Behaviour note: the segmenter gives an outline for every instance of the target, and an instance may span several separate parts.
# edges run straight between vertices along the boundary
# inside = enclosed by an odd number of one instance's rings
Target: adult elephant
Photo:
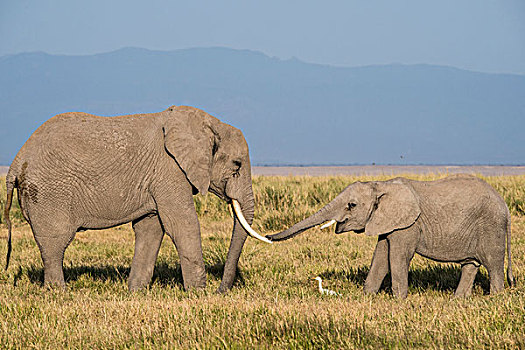
[[[11,249],[11,226],[9,212],[14,188],[18,188],[20,204],[25,219],[29,222],[40,251],[44,266],[44,283],[65,286],[63,271],[64,252],[78,231],[89,229],[101,229],[132,222],[135,235],[135,248],[128,284],[130,290],[138,290],[149,284],[163,236],[166,232],[173,241],[179,254],[185,289],[205,287],[206,276],[202,253],[200,228],[192,196],[198,193],[205,194],[209,191],[233,205],[235,210],[232,238],[219,291],[224,292],[232,287],[240,255],[248,232],[264,240],[250,228],[254,212],[254,202],[248,146],[241,132],[196,108],[184,106],[173,106],[159,113],[129,115],[116,117],[101,117],[83,113],[66,113],[55,116],[39,127],[23,146],[12,163],[7,176],[7,202],[4,215],[8,226],[7,270]]]

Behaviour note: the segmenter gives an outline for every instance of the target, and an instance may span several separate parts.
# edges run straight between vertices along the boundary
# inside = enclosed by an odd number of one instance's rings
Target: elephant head
[[[400,180],[395,179],[387,182],[357,182],[348,186],[333,200],[314,214],[284,231],[267,237],[273,241],[286,240],[310,228],[328,221],[328,225],[322,227],[327,227],[336,222],[335,234],[351,231],[362,233],[372,236],[388,233],[411,226],[421,214],[418,201],[411,188]]]
[[[234,209],[234,224],[231,242],[224,269],[224,274],[219,291],[223,292],[231,288],[233,283],[239,258],[246,238],[248,234],[266,242],[271,242],[258,234],[250,227],[254,214],[254,197],[252,188],[251,169],[248,146],[241,131],[227,124],[223,123],[201,110],[192,107],[180,106],[168,108],[164,129],[164,144],[167,151],[176,161],[193,187],[194,194],[200,193],[205,194],[209,191],[231,204]]]

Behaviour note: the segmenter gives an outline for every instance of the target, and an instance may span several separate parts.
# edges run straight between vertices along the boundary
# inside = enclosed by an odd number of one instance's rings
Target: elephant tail
[[[515,281],[513,275],[512,269],[511,254],[511,217],[509,213],[507,223],[507,236],[506,238],[507,248],[508,259],[507,274],[508,285],[512,287],[515,286]]]
[[[14,189],[16,186],[16,177],[12,176],[11,177],[9,173],[6,179],[7,194],[7,198],[4,210],[4,219],[6,223],[8,231],[8,235],[6,263],[5,269],[8,269],[11,254],[12,246],[12,239],[11,241],[12,233],[11,235],[12,229],[12,224],[9,215],[10,210],[12,202]]]

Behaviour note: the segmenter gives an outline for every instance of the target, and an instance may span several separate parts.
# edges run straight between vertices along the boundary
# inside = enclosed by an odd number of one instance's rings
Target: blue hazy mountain
[[[525,75],[489,74],[431,65],[392,65],[343,68],[305,63],[295,59],[283,60],[252,51],[217,48],[188,49],[164,52],[133,48],[126,48],[112,52],[87,56],[70,56],[28,53],[0,57],[0,105],[2,123],[0,129],[0,164],[9,164],[18,150],[37,127],[55,114],[70,111],[82,111],[100,115],[113,115],[160,111],[171,105],[189,105],[201,108],[222,120],[243,130],[250,146],[253,164],[443,164],[525,164]]]

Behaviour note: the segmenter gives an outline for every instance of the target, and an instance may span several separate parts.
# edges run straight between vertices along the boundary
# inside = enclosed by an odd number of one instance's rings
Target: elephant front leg
[[[134,291],[139,290],[147,286],[150,282],[154,271],[154,267],[164,234],[161,224],[157,215],[145,217],[133,222],[133,229],[135,233],[135,250],[128,282],[129,291]]]
[[[364,294],[373,294],[377,293],[381,286],[382,282],[389,270],[388,247],[388,240],[384,237],[379,236],[372,260],[371,266],[364,285]]]
[[[166,201],[158,200],[158,210],[161,222],[166,232],[173,241],[177,249],[181,265],[184,288],[186,290],[193,288],[204,288],[206,285],[206,275],[202,252],[202,248],[200,231],[200,227],[194,205],[193,199],[190,194],[187,198],[177,198],[176,200]]]
[[[399,232],[389,236],[389,258],[392,281],[392,290],[395,297],[402,298],[406,298],[408,291],[408,273],[409,265],[415,253],[415,244],[409,240],[405,239]]]

